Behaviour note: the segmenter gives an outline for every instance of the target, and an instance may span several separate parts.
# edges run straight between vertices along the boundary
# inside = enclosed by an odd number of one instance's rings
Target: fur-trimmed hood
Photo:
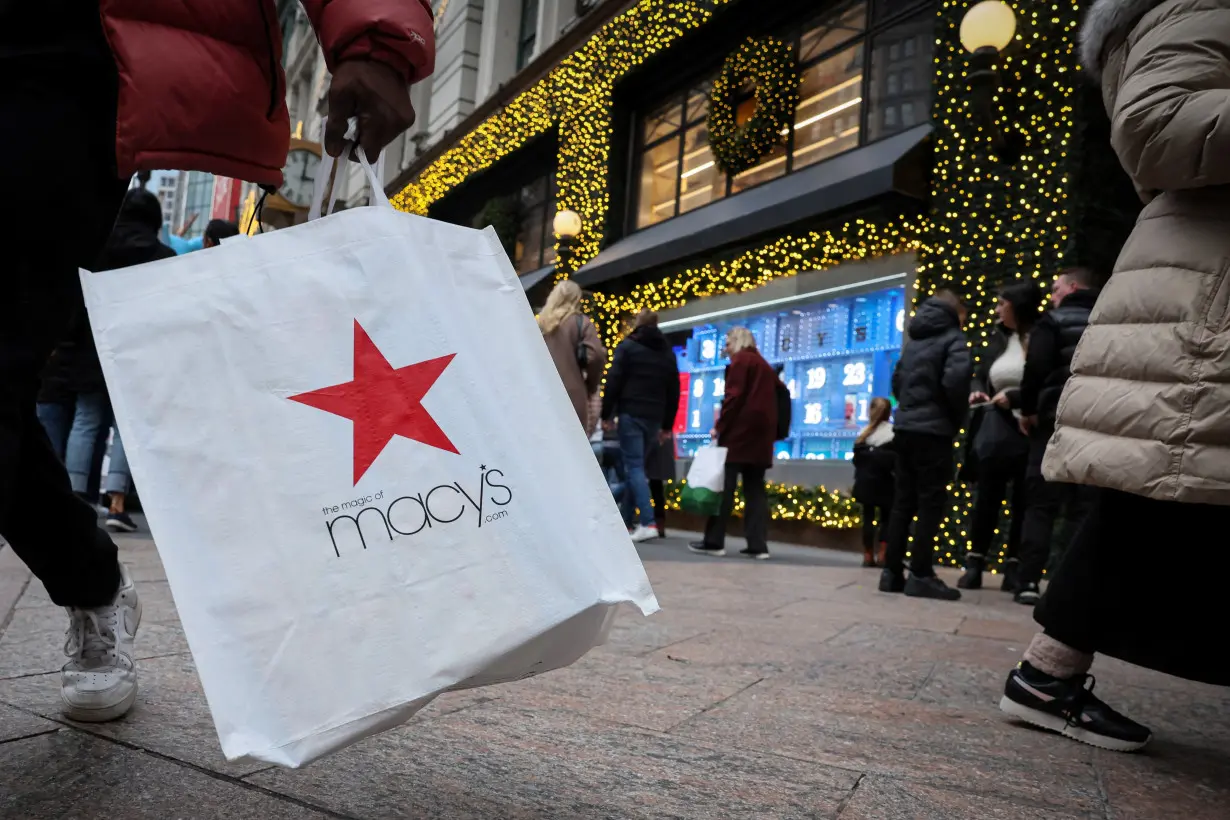
[[[1100,81],[1105,62],[1106,50],[1115,41],[1125,36],[1131,28],[1147,13],[1168,0],[1095,0],[1086,17],[1080,31],[1081,63],[1094,78]]]

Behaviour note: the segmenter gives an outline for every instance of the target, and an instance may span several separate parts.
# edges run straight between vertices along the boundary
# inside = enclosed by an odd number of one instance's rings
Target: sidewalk
[[[648,620],[628,612],[616,625],[611,641],[572,668],[519,683],[442,698],[409,724],[296,772],[224,762],[156,552],[149,538],[126,537],[120,549],[139,584],[145,615],[138,640],[142,689],[134,712],[122,722],[92,726],[69,725],[58,718],[58,676],[66,621],[35,580],[27,585],[7,549],[0,551],[0,818],[159,818],[484,818],[836,818],[847,820],[1130,818],[1226,819],[1230,811],[1230,691],[1186,682],[1100,659],[1097,690],[1109,703],[1155,728],[1156,738],[1142,755],[1114,754],[1011,724],[996,708],[1004,677],[1034,632],[1028,611],[994,588],[967,595],[959,604],[922,601],[875,592],[876,571],[859,569],[857,555],[778,546],[770,563],[692,556],[682,538],[653,543],[641,550],[664,610]],[[1207,629],[1216,652],[1215,625],[1192,625]],[[9,618],[5,595],[17,601]]]

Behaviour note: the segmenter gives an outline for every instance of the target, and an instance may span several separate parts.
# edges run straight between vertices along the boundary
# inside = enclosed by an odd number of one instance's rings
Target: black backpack
[[[792,398],[788,387],[778,378],[775,385],[777,404],[777,411],[776,442],[789,439],[792,420]]]

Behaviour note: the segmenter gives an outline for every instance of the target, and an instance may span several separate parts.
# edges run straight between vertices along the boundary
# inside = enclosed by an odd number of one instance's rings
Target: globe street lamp
[[[1016,32],[1016,19],[1011,7],[1002,0],[982,0],[967,10],[960,24],[960,41],[970,54],[967,78],[972,106],[991,133],[993,146],[997,154],[1008,163],[1014,162],[1019,153],[1019,135],[1005,136],[997,126],[994,105],[994,96],[1000,85],[997,63],[999,54],[1011,44]]]
[[[558,211],[553,220],[553,229],[558,240],[558,253],[559,261],[557,268],[568,269],[571,259],[576,238],[582,230],[582,220],[579,214],[569,209]]]

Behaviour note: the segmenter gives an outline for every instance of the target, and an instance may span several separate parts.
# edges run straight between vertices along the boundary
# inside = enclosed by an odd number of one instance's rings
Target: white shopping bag
[[[95,337],[124,443],[226,756],[297,766],[404,721],[443,691],[513,680],[570,664],[604,640],[617,604],[631,602],[647,615],[658,608],[651,588],[509,262],[492,230],[476,231],[398,212],[390,207],[365,161],[375,204],[169,260],[81,278]]]
[[[720,510],[725,483],[725,465],[727,454],[727,448],[715,446],[706,446],[698,449],[694,456],[681,493],[681,504],[687,511],[702,515],[716,515]]]

